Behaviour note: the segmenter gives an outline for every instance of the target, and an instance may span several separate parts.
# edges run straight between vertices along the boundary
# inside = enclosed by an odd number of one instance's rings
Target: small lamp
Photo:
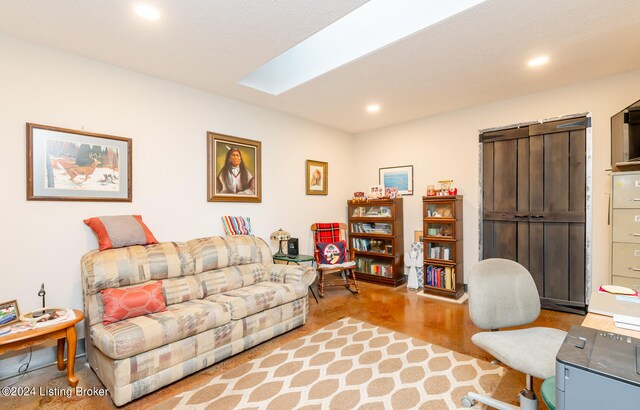
[[[276,252],[274,256],[285,256],[285,253],[283,253],[282,248],[282,241],[286,241],[287,240],[291,237],[289,233],[280,229],[271,234],[270,239],[273,240],[277,240],[279,244],[279,249],[277,253]]]

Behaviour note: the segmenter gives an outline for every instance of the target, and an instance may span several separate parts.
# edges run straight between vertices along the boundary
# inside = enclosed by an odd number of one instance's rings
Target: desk
[[[311,262],[313,267],[313,263],[315,260],[314,256],[300,254],[294,257],[290,257],[286,255],[280,256],[274,255],[273,257],[274,261],[286,262],[286,264],[290,264],[292,262],[298,265],[305,262]],[[318,304],[319,302],[313,290],[312,286],[309,286],[309,290]]]
[[[640,316],[640,303],[636,303],[621,301],[617,299],[616,295],[600,292],[596,290],[592,293],[589,305],[589,312],[583,321],[582,326],[633,337],[640,338],[640,331],[629,330],[616,327],[612,315],[617,314],[632,316]]]
[[[74,389],[79,381],[74,374],[74,370],[77,338],[75,324],[84,319],[84,315],[82,311],[74,309],[75,317],[74,319],[52,325],[3,336],[0,336],[0,355],[10,350],[17,350],[45,342],[47,340],[57,340],[57,366],[60,371],[67,370],[68,374],[68,383]],[[67,363],[64,362],[64,352],[65,342],[68,344]]]
[[[612,317],[593,313],[588,313],[583,321],[582,326],[619,334],[636,338],[640,338],[640,331],[637,331],[619,328],[616,326]]]

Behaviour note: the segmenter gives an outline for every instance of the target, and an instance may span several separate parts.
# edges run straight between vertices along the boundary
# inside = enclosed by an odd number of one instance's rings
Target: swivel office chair
[[[472,342],[489,353],[505,365],[526,374],[526,388],[518,394],[519,407],[471,392],[461,402],[466,407],[472,407],[476,401],[501,410],[521,409],[537,410],[537,398],[533,390],[533,377],[545,379],[555,375],[555,358],[566,336],[566,332],[557,329],[542,327],[535,327],[515,330],[497,331],[501,328],[525,325],[536,320],[540,312],[540,301],[536,286],[528,270],[516,262],[504,259],[488,259],[480,262],[472,268],[468,276],[469,310],[471,319],[475,325],[491,332],[481,332],[472,336]]]

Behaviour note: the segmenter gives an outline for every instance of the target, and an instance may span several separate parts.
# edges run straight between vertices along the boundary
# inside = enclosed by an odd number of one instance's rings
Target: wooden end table
[[[70,387],[75,388],[78,382],[77,378],[74,374],[74,370],[77,338],[75,324],[84,319],[84,315],[82,311],[74,309],[75,317],[74,319],[51,325],[24,331],[17,333],[0,336],[0,355],[10,350],[18,350],[38,344],[42,343],[48,340],[57,340],[57,366],[60,371],[67,370],[68,376],[67,377]],[[65,341],[68,346],[67,359],[67,363],[64,362],[64,355]]]
[[[305,262],[311,262],[312,267],[315,260],[314,256],[308,255],[299,254],[299,255],[292,257],[285,255],[280,256],[276,255],[273,256],[273,259],[276,261],[286,262],[287,265],[293,263],[299,265]],[[312,294],[316,302],[319,303],[317,298],[313,290],[312,286],[309,286],[309,290]]]

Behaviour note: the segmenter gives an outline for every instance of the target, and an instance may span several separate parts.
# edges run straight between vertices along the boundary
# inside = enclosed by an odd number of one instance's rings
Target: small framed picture
[[[319,161],[307,160],[306,163],[306,195],[328,195],[328,163]]]
[[[369,198],[371,199],[375,199],[382,198],[384,195],[384,189],[383,185],[374,185],[370,187],[369,194]]]
[[[382,168],[379,169],[379,183],[386,188],[396,188],[399,193],[403,195],[413,195],[413,168],[412,164],[407,166],[402,166]]]
[[[414,232],[414,242],[423,242],[424,237],[423,232],[424,231],[416,230]]]
[[[19,312],[17,302],[16,300],[11,301],[0,304],[0,327],[6,326],[14,323],[19,321]]]

